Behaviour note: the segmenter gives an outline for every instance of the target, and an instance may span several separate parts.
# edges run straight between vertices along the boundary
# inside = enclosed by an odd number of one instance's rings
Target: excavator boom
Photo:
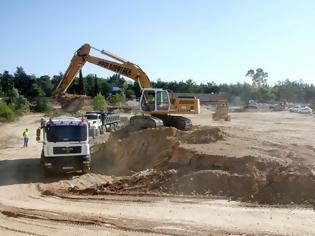
[[[106,51],[93,48],[103,54],[118,61],[118,62],[111,61],[93,56],[90,55],[90,51],[92,47],[88,44],[84,44],[81,48],[77,50],[70,63],[63,77],[57,87],[53,93],[54,95],[59,96],[65,94],[68,88],[71,84],[79,72],[86,62],[89,62],[114,72],[125,76],[139,83],[141,88],[150,88],[151,86],[150,80],[143,70],[138,66],[132,63]]]

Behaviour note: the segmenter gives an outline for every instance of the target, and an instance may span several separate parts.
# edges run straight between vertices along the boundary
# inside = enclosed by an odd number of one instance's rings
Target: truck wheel
[[[47,178],[52,176],[52,171],[48,169],[43,167],[42,169],[43,175],[43,176]]]
[[[104,134],[104,127],[101,127],[100,130],[100,134]]]
[[[89,173],[90,171],[90,166],[88,165],[89,166],[85,165],[82,167],[82,173],[85,174]]]
[[[99,129],[97,127],[95,130],[95,135],[96,137],[99,136]]]
[[[108,132],[111,132],[113,128],[112,124],[111,123],[107,129]]]

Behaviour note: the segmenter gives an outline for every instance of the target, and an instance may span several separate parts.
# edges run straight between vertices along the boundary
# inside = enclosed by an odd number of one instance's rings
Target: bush
[[[38,97],[36,100],[35,108],[34,106],[35,111],[40,112],[46,112],[51,110],[52,108],[51,104],[48,102],[47,98],[42,97]]]
[[[0,101],[0,119],[4,121],[13,121],[15,117],[15,115],[13,111],[9,108],[9,106],[4,103],[5,102]]]
[[[106,102],[104,96],[100,93],[99,93],[94,97],[93,102],[93,109],[96,110],[101,110],[105,109],[106,105]]]
[[[61,116],[66,114],[67,113],[62,110],[63,109],[58,109],[52,108],[45,112],[45,116],[49,117],[53,117],[51,118]]]
[[[109,101],[110,104],[114,106],[118,105],[122,105],[120,104],[125,102],[125,99],[123,95],[121,94],[118,94],[110,96]]]
[[[3,100],[8,105],[10,109],[16,113],[17,115],[21,115],[24,113],[28,112],[30,108],[28,100],[22,95],[21,96],[16,88],[12,88],[14,89],[8,91],[7,93],[7,97]]]

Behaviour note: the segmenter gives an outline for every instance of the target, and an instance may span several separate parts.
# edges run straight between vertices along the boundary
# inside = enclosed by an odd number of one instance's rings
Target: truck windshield
[[[97,115],[86,115],[86,118],[89,120],[96,120],[97,119]]]
[[[52,126],[46,127],[47,139],[48,142],[58,142],[77,141],[86,141],[87,139],[87,129],[86,125],[81,125],[83,126]]]

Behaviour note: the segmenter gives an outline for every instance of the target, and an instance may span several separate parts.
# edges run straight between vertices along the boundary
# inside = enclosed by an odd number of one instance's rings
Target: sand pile
[[[87,190],[97,194],[116,193],[132,194],[141,192],[146,193],[184,194],[222,196],[238,200],[272,204],[279,203],[285,204],[292,203],[312,203],[315,198],[315,179],[311,171],[305,173],[305,166],[302,170],[292,166],[288,160],[277,157],[268,156],[263,152],[255,151],[254,153],[243,151],[243,155],[233,155],[233,150],[224,151],[226,144],[232,145],[233,140],[227,134],[217,127],[199,128],[192,131],[179,131],[174,128],[164,127],[163,128],[142,130],[130,133],[126,136],[114,135],[105,143],[96,145],[93,150],[93,169],[96,173],[108,175],[125,176],[117,182],[94,186],[94,190]],[[145,176],[137,174],[146,169],[156,170]],[[202,153],[199,149],[206,146],[208,150]],[[177,170],[171,175],[166,174],[173,169]],[[279,147],[278,153],[286,148]]]
[[[153,129],[147,129],[134,132],[128,135],[127,138],[119,139],[116,134],[110,138],[107,142],[95,145],[92,150],[93,156],[93,171],[104,174],[115,175],[130,175],[132,172],[144,170],[150,168],[155,168],[164,169],[168,167],[176,149],[182,143],[209,143],[224,139],[224,134],[219,128],[209,128],[202,130],[198,129],[191,131],[181,131],[174,128],[166,127]]]
[[[115,194],[132,195],[153,194],[155,193],[162,194],[167,192],[167,187],[170,182],[173,182],[177,175],[177,170],[162,170],[148,169],[143,171],[138,172],[130,176],[120,177],[122,178],[116,178],[115,180],[96,185],[86,188],[80,188],[76,186],[68,188],[67,192],[71,194],[90,195],[98,195]]]

